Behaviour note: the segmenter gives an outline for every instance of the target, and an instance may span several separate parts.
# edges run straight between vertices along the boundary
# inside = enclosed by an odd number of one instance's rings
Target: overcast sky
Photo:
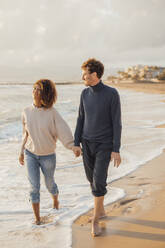
[[[91,57],[99,58],[105,65],[107,71],[113,67],[126,67],[130,65],[140,64],[159,65],[165,66],[165,4],[165,0],[82,0],[0,0],[0,68],[7,66],[21,68],[23,71],[30,67],[36,68],[43,68],[48,71],[52,68],[57,71],[58,79],[66,79],[70,80],[79,75],[79,69],[83,61]],[[67,71],[70,71],[69,75]]]

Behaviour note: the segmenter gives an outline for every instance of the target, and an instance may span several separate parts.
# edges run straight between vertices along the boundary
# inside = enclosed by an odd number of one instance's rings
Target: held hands
[[[79,157],[82,153],[81,147],[79,146],[73,146],[72,151],[74,152],[75,156],[75,157]]]
[[[121,160],[120,153],[114,152],[112,152],[111,155],[111,161],[114,161],[114,167],[117,167],[118,168],[121,162]]]
[[[19,158],[19,163],[22,165],[24,165],[24,153],[20,153]]]

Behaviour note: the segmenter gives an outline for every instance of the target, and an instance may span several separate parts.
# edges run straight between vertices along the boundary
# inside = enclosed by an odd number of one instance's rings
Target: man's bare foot
[[[106,213],[104,212],[105,213],[101,213],[98,218],[98,219],[102,219],[107,217]],[[88,223],[91,223],[93,221],[93,217],[90,217],[88,221]]]
[[[101,218],[106,216],[106,215],[105,211],[104,206],[101,206],[99,213],[99,217],[101,217]]]
[[[99,226],[99,225],[98,221],[92,221],[92,228],[91,233],[93,237],[99,236],[101,233]]]
[[[99,219],[101,219],[107,216],[105,212],[105,211],[101,213],[100,212]]]

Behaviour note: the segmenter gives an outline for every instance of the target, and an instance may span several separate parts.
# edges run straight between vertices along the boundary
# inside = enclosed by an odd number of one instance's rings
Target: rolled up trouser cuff
[[[98,192],[92,191],[92,194],[96,197],[100,197],[106,195],[107,191],[107,190],[103,192]]]
[[[58,187],[56,183],[54,182],[54,178],[48,178],[47,176],[46,181],[46,186],[50,194],[51,193],[53,195],[55,195],[59,193]]]
[[[52,190],[50,193],[53,195],[55,195],[59,194],[59,192],[58,187],[56,190]]]
[[[40,202],[40,194],[36,193],[30,193],[30,200],[32,203],[36,203]]]
[[[37,200],[31,200],[30,198],[30,202],[33,203],[39,203],[41,201]]]

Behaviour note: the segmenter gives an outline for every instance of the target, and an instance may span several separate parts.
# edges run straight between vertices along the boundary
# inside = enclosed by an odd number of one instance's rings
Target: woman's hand
[[[76,157],[79,157],[81,155],[82,151],[81,152],[81,147],[77,146],[74,146],[72,149]]]
[[[24,165],[24,153],[20,153],[19,158],[19,163],[22,165]]]

